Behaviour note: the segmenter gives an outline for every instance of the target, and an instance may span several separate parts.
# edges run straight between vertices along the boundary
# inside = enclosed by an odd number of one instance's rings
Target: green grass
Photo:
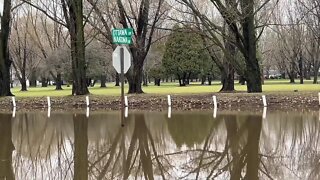
[[[143,87],[144,92],[148,94],[193,94],[208,93],[217,92],[221,89],[221,85],[218,81],[214,81],[212,86],[207,85],[203,86],[198,83],[191,83],[191,85],[184,87],[179,87],[177,83],[162,83],[160,87],[151,84],[147,87]],[[291,84],[286,80],[267,80],[263,86],[263,92],[292,92],[295,90],[308,92],[313,91],[320,91],[320,84],[312,84],[312,81],[305,81],[305,84]],[[71,87],[64,86],[62,91],[55,91],[54,85],[49,87],[43,88],[39,87],[35,88],[28,88],[28,92],[21,92],[20,87],[16,87],[12,90],[14,94],[18,97],[28,97],[57,96],[66,96],[71,95]],[[90,93],[94,95],[115,96],[120,95],[120,88],[114,86],[114,83],[108,83],[106,88],[99,88],[99,84],[92,88],[89,88]],[[246,86],[236,83],[235,88],[238,91],[246,91]],[[125,92],[127,92],[127,86],[125,86]]]

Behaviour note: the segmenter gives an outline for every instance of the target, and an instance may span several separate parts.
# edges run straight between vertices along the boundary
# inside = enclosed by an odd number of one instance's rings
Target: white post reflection
[[[262,114],[263,119],[266,119],[267,113],[267,107],[264,107],[263,110],[263,116]]]
[[[16,107],[13,107],[12,116],[12,118],[15,118],[16,114]]]
[[[217,116],[217,107],[214,107],[213,114],[213,115],[214,120]]]
[[[12,101],[13,107],[16,107],[16,102],[15,97],[12,97]]]
[[[50,118],[51,116],[51,107],[48,107],[47,117]]]
[[[171,116],[171,106],[169,106],[168,109],[168,117],[170,120]]]
[[[128,118],[128,107],[125,107],[125,118]]]
[[[90,108],[88,106],[86,109],[86,117],[89,118],[90,114]]]

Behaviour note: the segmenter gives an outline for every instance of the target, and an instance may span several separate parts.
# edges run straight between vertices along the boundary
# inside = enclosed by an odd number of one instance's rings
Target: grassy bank
[[[218,81],[214,81],[212,86],[204,85],[200,85],[200,83],[192,83],[188,86],[184,87],[179,87],[177,83],[162,83],[161,86],[155,86],[151,83],[149,86],[143,87],[144,93],[154,95],[161,94],[159,95],[172,94],[178,94],[182,95],[191,94],[204,94],[217,92],[221,89],[221,85]],[[312,81],[305,81],[305,84],[292,84],[288,83],[288,80],[267,80],[263,86],[263,91],[268,94],[268,93],[279,92],[293,92],[296,90],[300,92],[316,92],[320,91],[320,84],[312,84]],[[21,92],[20,87],[16,87],[12,90],[14,94],[18,97],[35,97],[50,96],[54,97],[61,96],[66,96],[71,95],[71,87],[62,86],[64,90],[56,91],[54,86],[50,86],[45,88],[40,87],[34,88],[28,88],[28,92]],[[98,83],[95,87],[89,88],[91,94],[95,95],[112,96],[120,96],[120,88],[114,86],[114,83],[108,83],[106,88],[100,88]],[[236,91],[246,91],[246,86],[236,83],[235,87]],[[125,87],[127,93],[127,84]]]

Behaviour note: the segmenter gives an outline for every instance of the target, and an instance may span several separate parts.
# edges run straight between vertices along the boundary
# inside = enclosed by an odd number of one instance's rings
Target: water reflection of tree
[[[185,145],[190,148],[195,146],[193,145],[198,144],[202,144],[202,143],[208,134],[210,130],[210,126],[212,123],[211,115],[206,113],[206,114],[197,113],[195,114],[190,114],[186,115],[185,113],[178,113],[173,115],[172,119],[167,119],[168,129],[172,137],[176,144],[179,148],[183,145]]]
[[[264,134],[262,134],[262,144],[263,150],[262,155],[262,162],[272,175],[274,177],[280,179],[320,179],[320,154],[318,150],[320,143],[320,124],[317,116],[311,114],[313,113],[291,113],[290,114],[280,113],[271,114],[270,116],[264,125]]]
[[[15,178],[13,171],[12,164],[12,153],[14,150],[14,146],[12,140],[12,125],[11,114],[1,114],[0,112],[0,179],[14,180]]]
[[[85,114],[75,114],[73,115],[74,133],[74,179],[79,180],[87,180],[88,178],[88,127],[88,120]]]
[[[130,179],[134,178],[155,179],[155,175],[165,179],[165,169],[162,162],[158,159],[158,150],[156,147],[154,140],[148,127],[145,121],[145,114],[134,113],[129,116],[127,125],[122,129],[119,125],[116,135],[109,145],[104,144],[107,149],[97,157],[96,157],[88,163],[90,164],[89,171],[96,179]]]
[[[193,177],[196,179],[201,179],[205,178],[210,179],[218,178],[225,179],[248,179],[253,180],[258,178],[260,164],[259,147],[260,136],[262,125],[262,120],[261,116],[247,116],[239,118],[235,115],[225,115],[219,117],[212,125],[210,130],[204,142],[202,150],[194,150],[186,153],[190,153],[192,157],[190,161],[186,163],[186,166],[190,168],[188,173],[182,178]],[[226,129],[226,138],[224,143],[213,141],[213,136],[216,135],[217,128],[214,126],[223,121]]]
[[[72,150],[71,146],[73,138],[71,115],[62,113],[53,114],[49,120],[45,113],[18,113],[13,122],[13,137],[16,150],[14,158],[14,170],[17,178],[20,179],[27,177],[31,179],[45,179],[43,178],[52,179],[65,179],[71,176],[72,172],[71,168],[72,162]]]

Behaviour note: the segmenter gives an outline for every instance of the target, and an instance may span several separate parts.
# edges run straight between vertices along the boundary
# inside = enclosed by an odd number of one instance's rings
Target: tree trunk
[[[305,68],[304,75],[304,76],[306,79],[307,80],[311,80],[311,69],[312,67],[311,62],[308,62]]]
[[[319,72],[320,62],[315,62],[313,70],[314,71],[314,75],[313,84],[318,84],[318,80]]]
[[[143,75],[143,86],[148,86],[148,76],[147,72],[144,72]]]
[[[131,94],[135,93],[140,94],[138,93],[143,93],[142,86],[142,81],[143,67],[143,63],[138,63],[141,62],[141,58],[140,60],[137,60],[137,62],[133,64],[132,70],[127,74],[127,78],[129,83],[129,89],[128,93]]]
[[[10,31],[11,10],[11,0],[7,0],[3,1],[3,11],[1,19],[1,23],[0,42],[0,96],[14,96],[11,92],[10,85],[10,69],[12,62],[9,57],[9,50],[8,43]]]
[[[23,80],[19,83],[21,83],[21,91],[27,91],[27,87],[26,80],[23,81]]]
[[[155,83],[155,86],[160,86],[161,80],[160,78],[156,78],[154,79]]]
[[[237,50],[235,44],[234,45],[235,39],[235,35],[232,31],[231,27],[229,26],[225,26],[224,30],[228,36],[227,38],[224,38],[225,46],[225,48],[228,53],[227,55],[225,52],[222,67],[219,68],[221,73],[222,87],[220,91],[221,92],[230,92],[235,90],[234,87],[234,75],[235,71],[233,66],[231,63],[236,61],[236,54]],[[236,4],[235,1],[228,0],[230,2],[226,1],[228,6],[230,6],[231,9],[236,8]]]
[[[118,73],[116,73],[116,82],[115,86],[120,86],[120,77]]]
[[[178,75],[179,84],[181,87],[184,86],[186,86],[186,79],[185,81],[186,77],[186,73],[183,73],[183,77],[181,77],[178,73],[177,77]]]
[[[40,86],[44,87],[48,87],[48,82],[46,78],[44,77],[41,78],[41,83],[42,85]]]
[[[259,148],[259,144],[262,126],[262,121],[261,117],[257,116],[249,116],[247,119],[248,134],[247,137],[248,137],[246,151],[247,159],[246,157],[247,167],[246,172],[245,179],[259,179],[258,173],[260,161]]]
[[[221,92],[231,92],[235,90],[234,87],[234,70],[232,65],[230,63],[228,66],[229,70],[228,68],[227,73],[225,70],[221,71],[222,79],[222,87],[220,91]]]
[[[300,78],[299,76],[300,80],[300,84],[304,84],[304,80],[303,82],[304,78],[304,69],[302,53],[300,51],[299,64],[299,74]]]
[[[239,82],[241,85],[245,85],[246,81],[246,78],[245,77],[240,75],[239,78]]]
[[[73,80],[72,93],[74,95],[84,95],[89,94],[89,91],[86,82],[86,72],[85,49],[84,32],[83,15],[83,4],[82,0],[74,0],[72,1],[68,1],[69,13],[69,28],[71,43],[71,48],[72,70],[72,76]]]
[[[73,116],[74,130],[74,179],[81,180],[87,180],[88,178],[88,152],[87,154],[88,146],[88,120],[84,114],[78,114]]]
[[[241,4],[242,10],[244,14],[243,22],[242,24],[243,28],[243,32],[245,53],[244,53],[246,65],[246,72],[247,88],[247,92],[250,93],[258,92],[262,92],[261,72],[260,69],[259,63],[256,54],[257,50],[256,43],[257,42],[256,38],[255,23],[254,24],[255,19],[254,0],[243,0]]]
[[[56,89],[54,90],[63,90],[62,87],[62,77],[61,73],[58,73],[56,79]]]
[[[37,87],[37,81],[36,72],[33,70],[31,73],[29,83],[30,83],[30,87]]]
[[[0,178],[3,179],[10,180],[14,180],[15,178],[13,169],[12,164],[12,154],[15,148],[13,143],[12,140],[12,115],[10,114],[0,114],[0,145],[1,143],[0,150]]]
[[[106,87],[106,82],[107,78],[106,75],[101,75],[101,84],[100,88],[106,88],[107,86]]]
[[[213,80],[212,76],[208,76],[208,85],[211,86],[212,84],[212,78]]]
[[[241,161],[241,155],[239,149],[241,149],[240,143],[239,140],[238,140],[241,135],[239,131],[239,129],[237,125],[237,117],[234,115],[225,115],[224,118],[227,134],[227,139],[229,146],[230,151],[232,156],[232,165],[230,169],[230,180],[237,180],[241,179],[241,173],[243,165],[243,161]]]
[[[204,74],[201,78],[201,85],[205,85],[206,77]]]
[[[290,80],[290,83],[295,83],[295,77],[294,72],[291,72],[289,73],[288,74]]]
[[[186,83],[184,84],[189,85],[190,83],[191,74],[193,73],[189,72],[186,77]]]

